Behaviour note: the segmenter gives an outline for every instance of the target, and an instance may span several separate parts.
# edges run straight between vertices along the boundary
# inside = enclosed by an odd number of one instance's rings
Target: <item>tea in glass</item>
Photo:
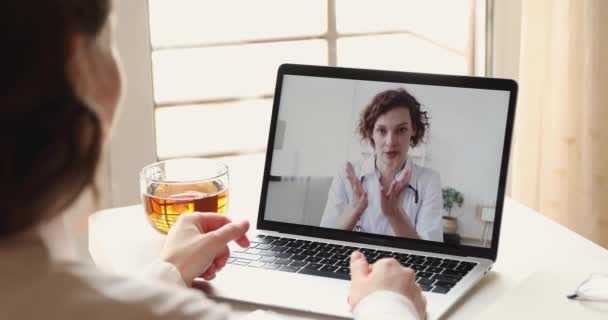
[[[192,212],[213,212],[222,214],[226,212],[228,199],[228,168],[220,162],[206,159],[173,159],[152,164],[141,170],[140,181],[143,205],[149,221],[159,232],[166,233],[176,222],[179,215]]]

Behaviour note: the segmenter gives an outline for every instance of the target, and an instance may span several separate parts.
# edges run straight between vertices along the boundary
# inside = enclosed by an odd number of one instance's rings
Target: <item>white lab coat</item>
[[[405,212],[414,225],[419,236],[422,240],[443,241],[442,220],[442,201],[441,184],[439,174],[430,168],[418,166],[408,159],[406,165],[397,175],[402,174],[408,165],[412,170],[409,186],[404,191],[402,203]],[[394,230],[381,211],[380,187],[380,175],[375,166],[375,157],[371,156],[362,162],[353,164],[357,176],[362,183],[363,189],[368,193],[368,206],[356,224],[354,231],[395,236]],[[351,185],[346,176],[345,165],[333,179],[328,195],[328,198],[321,222],[321,227],[336,228],[340,216],[352,199],[353,193]],[[416,202],[416,193],[417,189],[418,197]]]

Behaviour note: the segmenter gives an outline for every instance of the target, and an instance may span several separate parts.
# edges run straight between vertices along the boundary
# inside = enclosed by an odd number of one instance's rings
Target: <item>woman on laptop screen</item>
[[[367,141],[374,150],[373,155],[354,165],[348,162],[334,178],[329,191],[328,198],[321,222],[321,227],[332,228],[418,239],[437,241],[443,241],[442,224],[442,195],[439,174],[433,170],[415,164],[408,156],[408,150],[422,142],[429,127],[429,118],[415,97],[402,88],[378,93],[364,109],[360,116],[357,131],[363,141]]]

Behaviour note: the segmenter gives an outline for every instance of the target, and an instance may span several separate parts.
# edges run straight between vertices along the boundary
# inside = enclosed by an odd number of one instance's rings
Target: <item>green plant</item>
[[[443,208],[448,211],[448,216],[451,217],[451,211],[454,206],[454,205],[458,205],[458,207],[462,207],[462,206],[464,199],[462,193],[455,189],[451,187],[447,187],[449,188],[442,188]]]

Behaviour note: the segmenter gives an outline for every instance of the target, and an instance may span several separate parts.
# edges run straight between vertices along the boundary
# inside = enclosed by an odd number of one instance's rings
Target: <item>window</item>
[[[242,187],[243,196],[256,198],[256,194],[246,190],[258,190],[264,156],[276,70],[279,63],[290,62],[431,72],[486,75],[486,0],[321,0],[289,1],[132,0],[116,2],[118,20],[116,36],[128,79],[128,88],[108,152],[107,179],[102,188],[110,195],[107,206],[131,205],[140,201],[137,171],[157,158],[163,159],[180,156],[224,157],[230,166],[232,182],[251,181],[252,185]]]
[[[163,159],[185,156],[222,158],[230,167],[232,198],[231,212],[247,212],[258,201],[265,156],[277,67],[283,62],[468,75],[485,75],[485,0],[317,0],[295,1],[271,0],[258,1],[164,0],[148,0],[154,106],[156,158]],[[116,199],[130,199],[134,197],[120,193]],[[117,185],[123,177],[113,178]]]
[[[483,1],[467,0],[378,0],[374,1],[331,0],[284,1],[280,0],[251,1],[149,0],[150,30],[155,109],[156,151],[160,159],[182,156],[235,157],[263,160],[267,139],[277,67],[285,62],[470,75],[481,74],[480,65],[480,35],[486,26],[479,27],[478,17],[485,9]]]

